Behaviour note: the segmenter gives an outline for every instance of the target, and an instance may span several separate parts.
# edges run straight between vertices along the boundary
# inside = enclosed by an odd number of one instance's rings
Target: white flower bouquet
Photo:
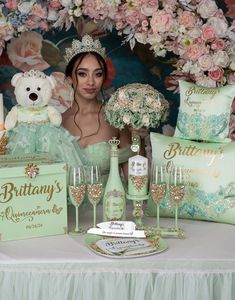
[[[169,104],[162,94],[155,89],[151,85],[136,83],[131,83],[133,84],[128,84],[118,89],[113,94],[108,102],[105,107],[105,119],[114,127],[119,129],[123,129],[126,125],[136,129],[143,127],[149,128],[150,127],[158,127],[161,123],[166,121],[169,111]]]

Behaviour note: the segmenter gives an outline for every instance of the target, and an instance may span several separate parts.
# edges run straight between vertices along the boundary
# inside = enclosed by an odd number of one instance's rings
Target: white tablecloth
[[[76,236],[64,235],[5,242],[0,242],[0,300],[6,300],[53,300],[72,300],[76,299],[107,300],[157,299],[164,300],[223,300],[235,300],[235,227],[232,225],[198,221],[180,220],[179,224],[186,232],[186,239],[167,238],[169,247],[167,251],[147,257],[127,259],[112,259],[97,255],[88,249],[84,242],[84,236]],[[81,217],[81,223],[85,228],[91,225],[92,216],[90,209],[82,209],[80,213]],[[162,225],[169,226],[173,224],[173,219],[161,219]],[[154,218],[145,218],[145,224],[154,223]]]

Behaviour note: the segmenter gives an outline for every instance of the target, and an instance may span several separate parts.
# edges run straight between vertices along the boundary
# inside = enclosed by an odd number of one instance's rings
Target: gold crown
[[[70,48],[66,48],[65,51],[65,55],[64,57],[67,62],[68,62],[76,55],[80,53],[92,52],[96,52],[98,54],[102,57],[105,58],[105,48],[103,48],[99,40],[93,40],[92,37],[87,34],[83,36],[82,41],[77,40],[73,40],[72,43],[72,47]]]

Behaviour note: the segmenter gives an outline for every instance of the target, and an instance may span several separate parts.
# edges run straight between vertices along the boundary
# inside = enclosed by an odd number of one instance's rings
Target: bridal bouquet
[[[126,125],[136,129],[143,127],[149,128],[150,127],[158,127],[161,123],[166,121],[169,111],[169,106],[168,102],[161,93],[148,84],[132,83],[133,84],[128,84],[118,89],[113,94],[108,102],[105,107],[105,119],[114,127],[119,129],[123,129]]]

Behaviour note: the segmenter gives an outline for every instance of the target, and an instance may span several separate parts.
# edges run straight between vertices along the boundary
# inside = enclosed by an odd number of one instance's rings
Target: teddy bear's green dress
[[[56,126],[50,123],[48,113],[47,106],[31,108],[18,105],[17,108],[17,126],[10,130],[9,130],[7,134],[9,141],[7,146],[9,155],[10,154],[16,155],[34,153],[49,153],[52,159],[65,161],[69,165],[81,165],[82,163],[80,159],[76,148],[77,146],[77,141],[70,133],[61,126]]]

